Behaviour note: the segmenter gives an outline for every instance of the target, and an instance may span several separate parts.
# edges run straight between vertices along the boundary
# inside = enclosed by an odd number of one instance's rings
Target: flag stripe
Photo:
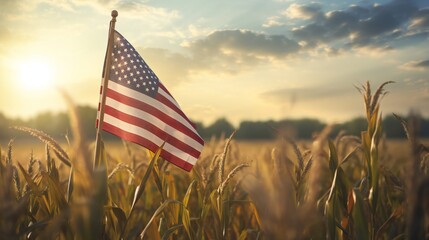
[[[144,146],[153,152],[157,151],[159,147],[157,145],[150,141],[138,135],[126,132],[108,123],[104,124],[103,125],[103,130],[104,130],[115,135],[120,137],[125,140]],[[160,156],[166,159],[173,164],[187,171],[191,170],[194,164],[189,163],[164,150],[162,150]]]
[[[185,120],[194,128],[195,128],[194,124],[189,120],[180,108],[174,98],[166,92],[162,89],[164,88],[160,88],[156,97],[156,99],[165,105],[169,107],[175,111],[180,115],[182,116],[184,120]],[[159,85],[161,86],[162,84],[160,83]]]
[[[177,134],[173,136],[167,133],[169,132],[173,132],[173,129],[165,129],[165,131],[159,128],[155,124],[160,120],[152,119],[147,113],[131,112],[132,115],[127,114],[130,110],[134,110],[130,107],[124,106],[119,106],[120,102],[118,105],[114,104],[108,104],[116,107],[106,106],[105,114],[116,118],[122,121],[139,126],[144,126],[145,129],[153,133],[163,140],[172,144],[181,150],[188,153],[197,158],[199,157],[201,150],[203,146],[192,139],[183,134]],[[107,105],[107,101],[115,101],[110,99],[106,99],[106,103]],[[150,123],[151,119],[154,124]],[[145,120],[146,116],[149,120]],[[134,116],[135,113],[138,116]],[[177,138],[181,138],[180,140]]]
[[[128,141],[136,143],[154,152],[163,146],[160,157],[189,172],[199,157],[204,146],[204,141],[198,133],[195,126],[182,111],[178,103],[130,43],[118,32],[114,32],[111,56],[105,56],[111,59],[109,66],[104,67],[111,70],[105,86],[103,81],[100,87],[100,103],[104,100],[104,106],[100,105],[97,117],[97,126]],[[103,124],[98,125],[99,120],[103,120]],[[104,93],[106,98],[102,99]]]
[[[114,131],[113,134],[118,135],[113,128],[117,128],[129,135],[135,135],[139,137],[132,137],[132,139],[126,139],[137,143],[142,144],[148,147],[152,151],[154,152],[165,142],[157,136],[143,128],[127,123],[109,115],[105,115],[105,121],[103,124],[103,130],[110,131],[108,132]],[[175,156],[182,161],[187,162],[193,165],[198,159],[184,152],[167,142],[166,141],[163,150]]]
[[[132,90],[123,89],[126,88],[113,82],[109,81],[109,86],[106,93],[106,96],[124,104],[128,105],[146,112],[150,114],[155,116],[166,124],[171,126],[177,130],[187,135],[196,141],[203,145],[205,143],[202,139],[196,132],[194,128],[176,112],[172,110],[168,107],[150,97]],[[134,92],[128,92],[128,93],[123,90],[132,91]],[[125,94],[120,93],[125,92]]]
[[[197,135],[199,135],[198,134],[191,124],[190,124],[179,114],[175,111],[164,104],[160,102],[153,98],[139,92],[121,85],[116,83],[112,81],[109,81],[108,89],[111,89],[117,92],[134,99],[140,102],[144,102],[156,108],[160,111],[165,113],[176,119],[180,120],[181,123],[191,130]],[[107,91],[108,95],[109,91]]]

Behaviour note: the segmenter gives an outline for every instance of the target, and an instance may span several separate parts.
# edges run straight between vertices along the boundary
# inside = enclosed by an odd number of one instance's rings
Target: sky
[[[382,100],[382,114],[408,114],[412,109],[429,118],[429,0],[338,1],[276,0],[220,0],[214,1],[192,0],[133,0],[0,0],[0,112],[9,117],[29,118],[41,112],[66,110],[66,104],[58,89],[64,89],[79,104],[97,107],[111,11],[115,8],[119,13],[115,27],[137,50],[179,103],[183,111],[192,119],[207,125],[223,116],[236,125],[245,119],[254,121],[307,118],[316,118],[329,123],[349,120],[363,115],[364,109],[362,97],[356,88],[368,81],[374,89],[384,81],[396,81],[386,87],[389,93]]]

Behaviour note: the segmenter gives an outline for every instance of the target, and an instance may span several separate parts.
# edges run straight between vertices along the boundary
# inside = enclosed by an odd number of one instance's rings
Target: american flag
[[[194,125],[181,110],[177,102],[131,44],[118,32],[114,30],[113,39],[113,47],[110,62],[110,72],[106,96],[102,129],[124,139],[138,144],[154,152],[165,142],[163,149],[160,155],[164,159],[189,172],[198,159],[205,143],[196,130]]]

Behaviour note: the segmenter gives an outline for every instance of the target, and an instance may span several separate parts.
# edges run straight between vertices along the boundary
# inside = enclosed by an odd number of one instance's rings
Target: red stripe
[[[143,128],[157,136],[166,142],[174,146],[180,150],[198,159],[200,155],[200,151],[197,150],[178,139],[171,135],[160,129],[156,126],[144,120],[128,114],[121,112],[114,108],[109,106],[105,106],[105,114],[110,115],[120,120],[139,127]]]
[[[138,109],[148,113],[156,117],[161,120],[168,125],[187,135],[196,141],[203,145],[204,145],[204,141],[196,133],[192,131],[181,123],[177,121],[169,115],[164,113],[160,111],[156,108],[151,105],[146,103],[129,97],[121,94],[111,89],[107,89],[106,95],[111,98],[121,103]]]
[[[103,130],[104,130],[117,136],[125,140],[136,143],[143,146],[147,148],[153,152],[155,152],[160,148],[156,144],[147,139],[135,134],[130,133],[122,130],[108,123],[103,123]],[[189,172],[192,169],[193,165],[164,150],[162,150],[160,156],[166,160],[179,167]]]
[[[165,91],[176,103],[174,103],[167,99],[167,98],[160,94],[157,94],[156,99],[161,102],[163,103],[175,111],[179,114],[192,126],[196,129],[196,125],[191,121],[188,118],[183,112],[178,105],[177,101],[174,98],[165,87],[162,83],[159,83],[158,87]]]
[[[194,124],[192,123],[182,111],[176,104],[172,102],[164,96],[158,93],[155,98],[157,100],[170,108],[176,112],[184,118],[189,124],[195,128]]]

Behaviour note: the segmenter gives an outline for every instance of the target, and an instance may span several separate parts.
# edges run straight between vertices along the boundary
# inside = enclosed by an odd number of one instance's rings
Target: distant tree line
[[[280,136],[286,136],[298,139],[311,139],[315,133],[320,132],[327,124],[315,119],[288,119],[277,121],[244,121],[240,123],[237,129],[225,118],[220,118],[210,125],[205,126],[201,123],[196,123],[198,131],[206,140],[212,137],[228,136],[236,129],[235,139],[264,140],[274,139]],[[12,129],[9,127],[16,126],[24,126],[34,128],[45,132],[58,139],[64,139],[65,136],[72,137],[69,124],[69,118],[67,113],[56,113],[46,112],[38,115],[28,120],[14,119],[8,118],[0,113],[0,140],[4,141],[17,137],[28,137],[28,135]],[[95,127],[96,109],[88,106],[77,106],[84,135],[88,139],[95,139]],[[360,136],[360,132],[366,129],[366,121],[363,117],[353,119],[340,124],[335,124],[332,135],[336,135],[340,131],[344,131],[348,134]],[[383,123],[383,131],[388,138],[405,138],[405,134],[400,122],[391,114],[384,116]],[[419,125],[419,137],[424,138],[429,138],[429,119],[420,118]],[[104,139],[118,139],[108,134],[104,134]]]

